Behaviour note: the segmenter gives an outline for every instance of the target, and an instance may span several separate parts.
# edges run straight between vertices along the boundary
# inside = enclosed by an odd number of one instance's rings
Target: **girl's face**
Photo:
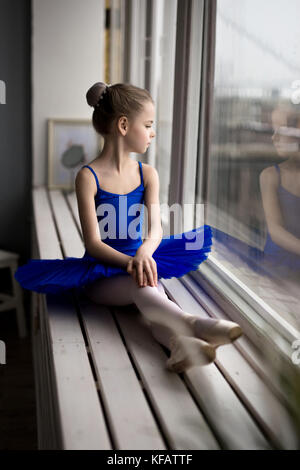
[[[151,101],[144,103],[144,108],[142,112],[138,115],[129,127],[129,131],[126,136],[128,145],[132,150],[134,152],[142,154],[145,153],[149,146],[153,137],[155,137],[155,132],[152,126],[154,121],[155,115],[155,111],[154,106]]]

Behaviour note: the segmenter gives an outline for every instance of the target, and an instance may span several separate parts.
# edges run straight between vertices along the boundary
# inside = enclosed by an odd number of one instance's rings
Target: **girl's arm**
[[[284,226],[284,222],[277,193],[278,189],[278,177],[275,168],[269,167],[263,170],[260,175],[260,188],[265,216],[270,235],[274,243],[283,248],[300,256],[300,239],[296,237],[286,230]]]
[[[117,266],[126,269],[127,263],[132,257],[122,253],[114,249],[103,242],[101,238],[95,207],[94,198],[96,185],[92,175],[89,174],[81,169],[76,176],[75,185],[78,208],[81,225],[85,248],[90,255],[100,260],[101,262]]]
[[[152,256],[153,252],[156,250],[160,243],[163,235],[163,231],[161,223],[159,196],[159,178],[157,170],[149,165],[144,164],[144,168],[147,168],[146,172],[147,180],[145,187],[145,193],[144,198],[146,210],[148,217],[148,232],[145,239],[136,252],[135,256],[130,261],[127,266],[127,270],[136,280],[140,286],[146,285],[146,280],[148,280],[151,286],[157,285],[157,274],[156,263]]]
[[[149,253],[152,257],[153,252],[157,249],[161,241],[163,235],[163,231],[161,223],[160,205],[159,198],[159,176],[157,170],[149,165],[147,165],[147,182],[145,188],[145,193],[144,197],[145,203],[147,210],[148,220],[147,218],[148,226],[148,234],[146,234],[146,238],[141,245],[137,251],[141,251]]]

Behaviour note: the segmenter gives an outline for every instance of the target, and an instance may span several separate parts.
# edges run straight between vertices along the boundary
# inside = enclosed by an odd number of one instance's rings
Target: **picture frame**
[[[77,173],[81,167],[96,158],[103,143],[103,138],[94,129],[91,120],[87,119],[48,119],[48,189],[63,189],[69,192],[75,191],[75,180]]]

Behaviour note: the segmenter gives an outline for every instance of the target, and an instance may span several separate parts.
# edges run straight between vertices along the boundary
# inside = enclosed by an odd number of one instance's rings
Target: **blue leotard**
[[[89,165],[83,166],[89,168],[94,175],[97,187],[97,192],[95,196],[95,206],[100,232],[101,240],[113,248],[129,255],[133,257],[137,250],[142,243],[142,230],[144,218],[144,190],[145,192],[141,162],[139,161],[140,178],[141,182],[139,186],[132,191],[124,195],[113,193],[103,190],[100,186],[98,178],[95,172]],[[89,256],[86,250],[85,256]]]
[[[95,196],[95,208],[100,232],[101,240],[115,249],[130,256],[134,256],[136,251],[143,242],[142,235],[144,216],[144,195],[145,191],[142,168],[142,163],[138,162],[140,170],[141,184],[132,191],[124,195],[109,192],[101,189],[98,178],[94,170],[89,165],[85,165],[94,175],[97,186],[97,192]],[[27,263],[16,270],[15,277],[22,287],[29,290],[44,293],[56,293],[74,288],[81,288],[97,279],[119,275],[129,276],[126,269],[104,263],[92,256],[86,250],[82,258],[68,257],[61,259],[32,259]],[[180,277],[189,272],[197,269],[200,264],[207,259],[212,243],[212,231],[210,225],[204,225],[195,229],[179,234],[164,236],[152,256],[156,263],[158,279],[165,278]],[[114,217],[110,216],[113,211]]]

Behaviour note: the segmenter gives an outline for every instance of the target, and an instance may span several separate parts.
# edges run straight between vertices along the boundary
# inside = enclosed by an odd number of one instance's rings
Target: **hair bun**
[[[106,84],[102,82],[97,82],[87,91],[86,96],[87,103],[92,107],[95,107],[99,101],[102,95],[106,89]]]

